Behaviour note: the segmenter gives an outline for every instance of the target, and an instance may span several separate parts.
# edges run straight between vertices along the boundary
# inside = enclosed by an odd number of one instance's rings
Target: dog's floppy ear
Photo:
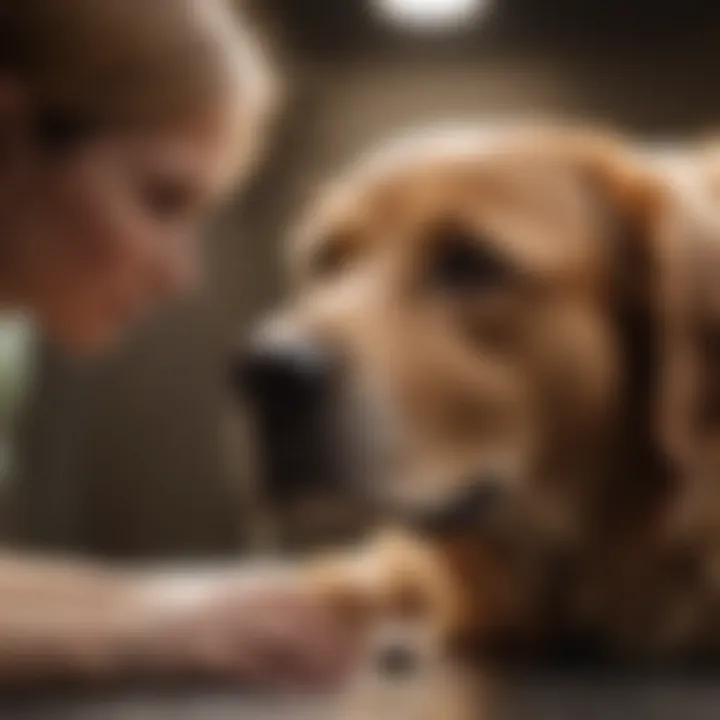
[[[617,425],[625,451],[626,470],[635,475],[630,487],[625,483],[623,492],[639,491],[643,504],[651,497],[665,497],[665,491],[681,487],[691,473],[697,435],[699,370],[695,327],[698,310],[693,275],[693,221],[686,212],[680,195],[646,159],[633,157],[629,150],[611,145],[597,144],[584,149],[584,170],[594,186],[608,247],[611,289],[625,367],[623,392],[627,413]]]

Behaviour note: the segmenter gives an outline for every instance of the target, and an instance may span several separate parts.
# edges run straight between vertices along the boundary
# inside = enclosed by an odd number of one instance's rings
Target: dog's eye
[[[352,244],[349,239],[342,236],[328,238],[317,246],[309,258],[309,272],[312,277],[316,279],[324,279],[337,273],[345,267],[352,257]]]
[[[433,234],[433,248],[430,254],[431,261],[430,268],[432,286],[439,290],[459,292],[494,289],[502,286],[510,279],[511,270],[505,258],[489,244],[476,234],[462,228],[447,226],[435,230]]]

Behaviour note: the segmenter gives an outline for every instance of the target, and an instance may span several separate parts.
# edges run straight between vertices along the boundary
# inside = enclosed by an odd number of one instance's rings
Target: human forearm
[[[110,569],[88,563],[4,556],[0,556],[0,684],[60,679],[97,681],[137,677],[210,676],[249,682],[280,682],[325,677],[338,673],[348,653],[347,638],[326,608],[309,598],[290,574],[227,567],[216,572],[186,571],[158,571],[132,572]]]
[[[43,560],[21,555],[5,555],[0,558],[0,682],[48,677],[89,678],[124,672],[128,667],[134,644],[142,633],[144,620],[132,581],[124,573],[105,570],[88,563],[63,560]]]

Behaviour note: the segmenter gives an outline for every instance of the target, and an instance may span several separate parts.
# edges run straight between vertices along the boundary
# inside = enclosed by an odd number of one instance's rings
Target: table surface
[[[517,720],[665,720],[716,720],[720,715],[720,684],[712,676],[694,677],[570,677],[545,676],[513,682],[508,698],[507,713],[502,714]],[[0,700],[0,718],[11,720],[303,720],[333,720],[332,704],[327,698],[304,696],[265,697],[236,691],[181,688],[161,691],[138,690],[88,695],[66,691]],[[391,720],[398,720],[393,712]]]

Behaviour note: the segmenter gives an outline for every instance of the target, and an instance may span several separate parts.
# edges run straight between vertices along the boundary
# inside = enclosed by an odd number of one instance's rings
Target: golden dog
[[[607,135],[564,128],[417,134],[384,149],[332,185],[312,208],[291,246],[292,300],[259,331],[242,363],[242,380],[258,410],[276,497],[295,506],[315,495],[358,492],[405,529],[312,570],[312,583],[361,618],[370,610],[421,623],[442,647],[543,648],[561,638],[597,636],[604,651],[660,655],[712,650],[720,643],[720,480],[716,474],[720,352],[720,163],[713,151],[640,148]],[[389,656],[400,669],[409,658]]]

